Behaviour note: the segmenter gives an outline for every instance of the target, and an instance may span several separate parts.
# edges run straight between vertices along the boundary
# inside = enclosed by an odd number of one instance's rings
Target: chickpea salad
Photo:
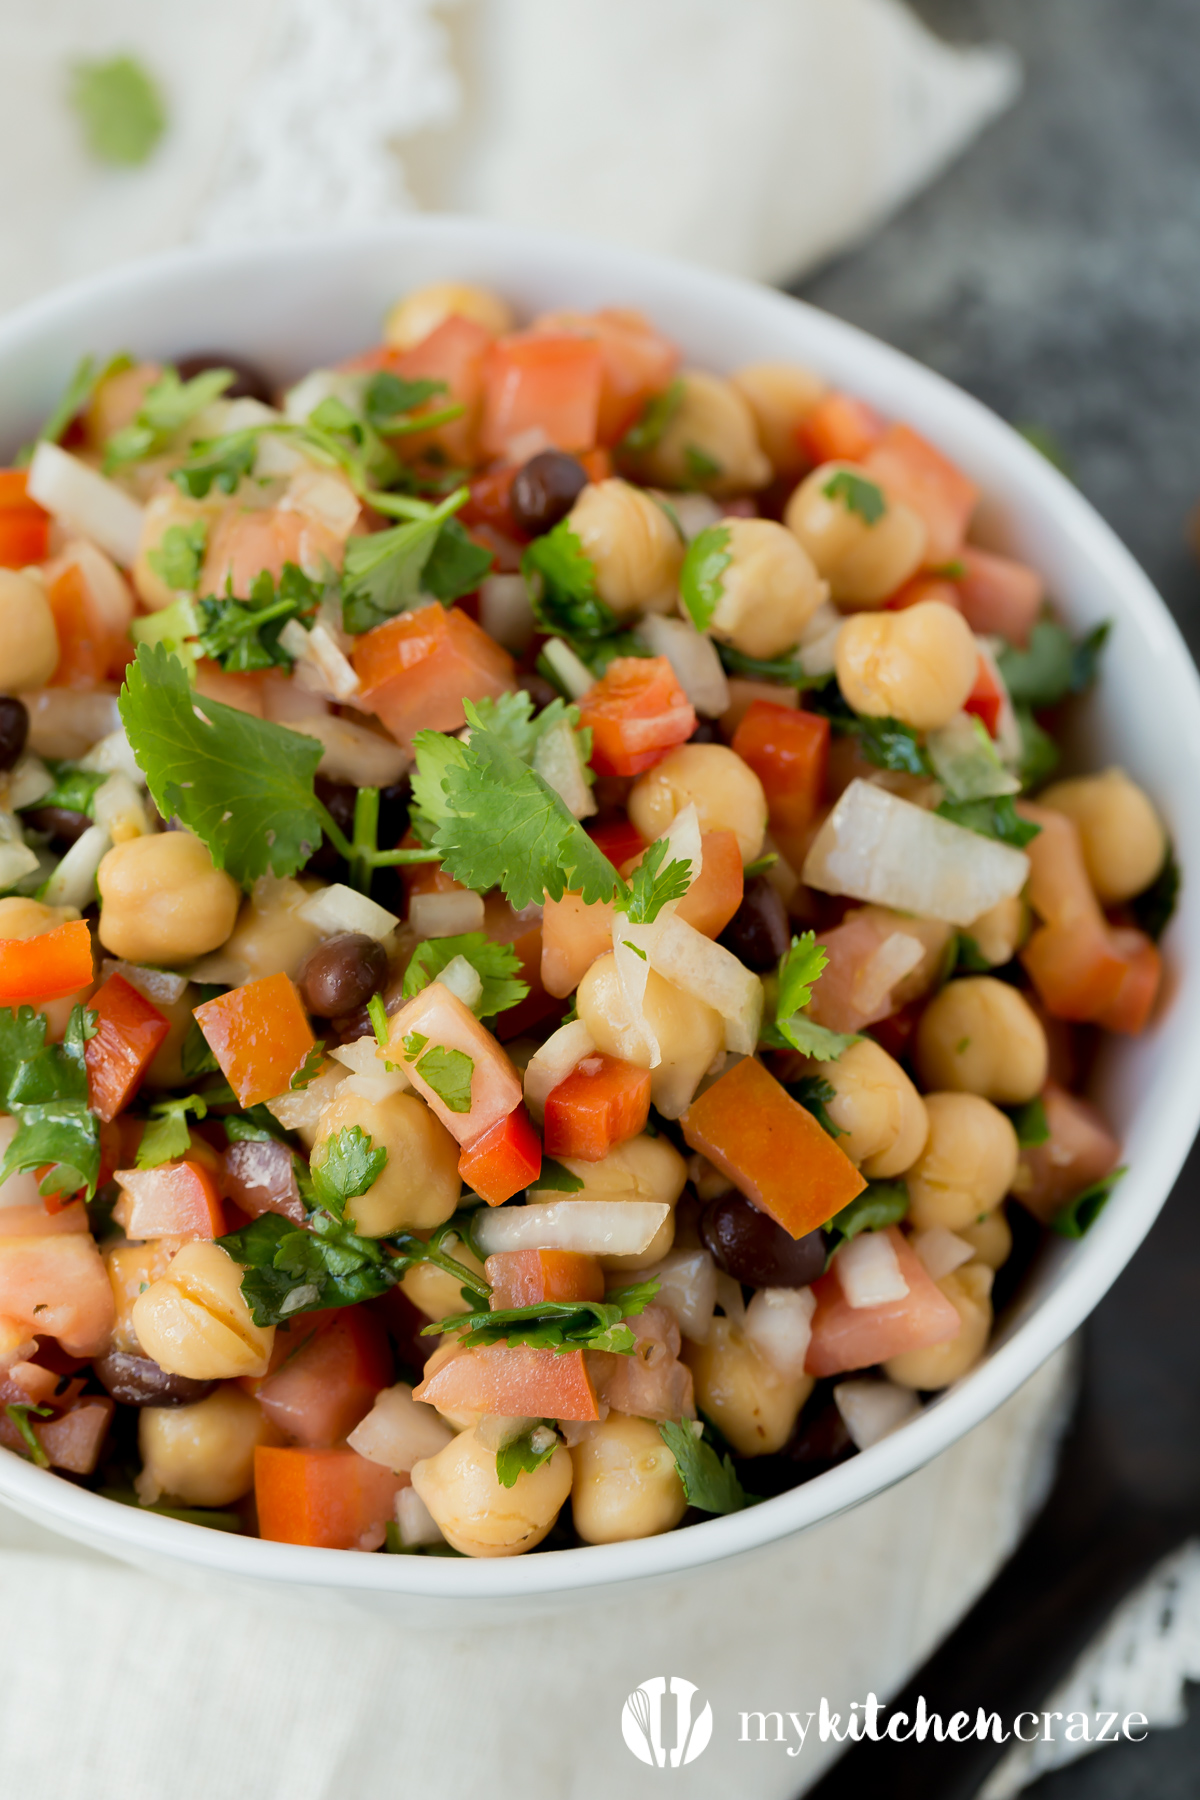
[[[284,389],[232,354],[83,362],[39,436],[0,477],[0,1445],[118,1502],[266,1540],[367,1552],[491,1556],[647,1537],[778,1494],[877,1442],[973,1367],[1044,1230],[1086,1232],[1121,1172],[1119,1142],[1083,1093],[1100,1032],[1141,1033],[1153,1013],[1179,873],[1153,800],[1119,768],[1058,778],[1056,732],[1096,675],[1106,631],[1074,639],[1055,617],[1039,572],[972,541],[977,486],[924,437],[801,367],[765,362],[724,375],[682,366],[678,348],[636,311],[558,312],[519,325],[501,295],[450,282],[408,294],[387,315],[381,344]]]

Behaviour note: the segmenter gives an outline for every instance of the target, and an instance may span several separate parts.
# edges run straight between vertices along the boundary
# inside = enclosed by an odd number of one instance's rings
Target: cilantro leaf
[[[473,1059],[463,1051],[443,1046],[434,1046],[424,1053],[415,1065],[415,1070],[451,1112],[465,1114],[471,1111],[471,1085],[475,1067]]]
[[[856,729],[863,755],[876,766],[889,770],[921,775],[929,773],[928,759],[913,728],[893,719],[864,718],[857,720]]]
[[[118,353],[99,366],[91,355],[83,356],[73,371],[66,388],[31,445],[23,447],[15,459],[16,466],[25,466],[31,459],[34,447],[41,442],[59,443],[70,425],[84,409],[101,383],[109,377],[133,366],[132,358],[126,353]]]
[[[477,589],[491,569],[494,561],[493,552],[475,543],[457,518],[449,518],[442,524],[422,573],[422,589],[446,605]]]
[[[171,525],[164,533],[157,548],[147,552],[148,565],[172,591],[193,593],[198,585],[207,537],[207,522],[201,518],[186,525]]]
[[[315,1200],[339,1221],[344,1220],[346,1202],[365,1194],[382,1173],[389,1159],[386,1147],[375,1147],[371,1138],[358,1125],[338,1131],[322,1141],[314,1152],[310,1165]]]
[[[651,1278],[611,1295],[606,1302],[579,1301],[563,1302],[540,1302],[529,1307],[476,1312],[452,1317],[425,1326],[422,1336],[461,1331],[461,1343],[469,1348],[501,1342],[551,1348],[560,1353],[582,1348],[603,1349],[623,1354],[632,1353],[637,1340],[621,1320],[641,1313],[658,1291],[658,1280]]]
[[[38,1184],[42,1195],[72,1195],[84,1188],[89,1198],[95,1193],[101,1163],[97,1120],[84,1101],[63,1099],[38,1104],[13,1106],[20,1124],[0,1167],[0,1185],[13,1173],[51,1165]]]
[[[19,1123],[0,1168],[0,1184],[16,1172],[50,1165],[39,1184],[42,1194],[73,1194],[84,1187],[89,1198],[94,1194],[99,1174],[99,1121],[89,1109],[85,1044],[96,1032],[96,1013],[77,1005],[72,1010],[62,1044],[46,1043],[46,1017],[27,1006],[0,1013],[0,1108],[15,1115]]]
[[[552,530],[535,539],[523,553],[521,567],[537,623],[546,633],[564,635],[569,641],[598,639],[616,631],[617,617],[596,592],[596,571],[568,519],[562,519]]]
[[[385,530],[348,540],[343,567],[343,619],[346,631],[356,636],[380,624],[411,606],[421,596],[423,573],[432,556],[442,527],[468,498],[468,489],[460,488],[426,515]],[[443,561],[441,578],[444,584],[464,565],[460,549],[452,542]]]
[[[276,1325],[299,1313],[358,1302],[383,1294],[399,1280],[400,1265],[387,1266],[382,1248],[376,1240],[362,1237],[326,1211],[314,1213],[310,1229],[299,1228],[278,1214],[265,1213],[240,1230],[216,1240],[245,1269],[241,1289],[257,1325]]]
[[[1060,1235],[1070,1238],[1082,1238],[1093,1225],[1107,1203],[1115,1186],[1127,1170],[1123,1165],[1086,1188],[1063,1206],[1051,1221],[1051,1228]]]
[[[695,487],[701,487],[707,482],[720,477],[723,473],[723,465],[699,446],[690,443],[684,446],[684,462],[689,482]]]
[[[367,422],[378,432],[385,433],[389,423],[400,416],[413,412],[436,394],[448,391],[446,383],[440,380],[410,380],[400,377],[389,371],[377,371],[368,381],[363,393],[363,407]]]
[[[887,503],[881,487],[875,482],[850,470],[839,470],[823,485],[822,492],[826,497],[840,501],[848,512],[859,515],[869,527],[874,525],[887,513]]]
[[[1035,1147],[1049,1141],[1050,1132],[1043,1101],[1039,1096],[1024,1104],[1005,1109],[1015,1128],[1019,1145],[1023,1147]]]
[[[289,1091],[303,1090],[312,1082],[320,1071],[324,1056],[325,1040],[317,1040],[310,1048],[301,1064],[293,1073],[289,1082]]]
[[[136,1155],[136,1166],[140,1169],[151,1168],[186,1156],[190,1144],[188,1121],[189,1113],[200,1121],[206,1117],[208,1109],[207,1099],[199,1094],[189,1094],[154,1103]]]
[[[530,1428],[520,1436],[502,1447],[496,1454],[496,1475],[501,1486],[512,1489],[520,1474],[535,1471],[553,1456],[560,1441],[555,1431],[544,1423]],[[535,1448],[533,1442],[535,1434],[548,1439],[540,1448]]]
[[[788,1085],[788,1091],[817,1121],[828,1135],[835,1139],[847,1133],[833,1122],[827,1111],[828,1104],[836,1098],[836,1091],[832,1084],[820,1076],[804,1076],[797,1082]]]
[[[147,389],[133,423],[114,433],[105,445],[105,472],[110,473],[124,465],[163,453],[188,423],[218,398],[234,379],[233,371],[221,368],[206,370],[184,383],[174,368],[167,367],[157,381]]]
[[[754,1497],[747,1495],[742,1487],[728,1453],[721,1460],[712,1445],[697,1437],[688,1422],[667,1421],[658,1425],[659,1432],[673,1456],[688,1503],[698,1510],[713,1514],[727,1514],[739,1511],[754,1503]]]
[[[975,939],[968,934],[960,932],[955,936],[953,960],[946,972],[946,979],[959,970],[968,973],[989,973],[994,966],[981,952]]]
[[[691,543],[685,556],[679,580],[680,594],[689,616],[699,632],[706,631],[724,594],[724,574],[733,559],[730,544],[730,527],[720,524],[701,531]]]
[[[23,810],[55,808],[92,816],[92,804],[96,793],[108,779],[107,774],[82,769],[72,762],[48,760],[47,765],[54,777],[54,786]]]
[[[723,665],[729,673],[751,679],[773,682],[803,690],[818,690],[831,688],[834,683],[832,674],[811,675],[807,672],[795,652],[772,659],[752,658],[725,644],[717,644],[716,648]]]
[[[1157,942],[1175,912],[1181,883],[1181,870],[1173,849],[1169,849],[1162,868],[1152,884],[1131,902],[1131,909],[1136,925]]]
[[[1026,650],[1005,646],[997,656],[998,666],[1014,705],[1042,709],[1056,705],[1069,695],[1084,692],[1094,679],[1099,656],[1110,630],[1109,622],[1102,623],[1077,642],[1054,620],[1043,618],[1033,625]]]
[[[799,937],[793,937],[790,947],[780,960],[778,975],[779,984],[774,1032],[786,1047],[823,1060],[836,1060],[856,1039],[855,1034],[837,1034],[805,1016],[804,1011],[811,1001],[813,987],[829,961],[825,951],[816,941],[814,932],[810,931]],[[764,1033],[763,1041],[771,1046],[776,1041],[770,1033]]]
[[[316,740],[196,695],[179,660],[161,645],[139,647],[119,700],[121,718],[136,759],[162,817],[177,816],[206,843],[215,864],[246,886],[268,871],[283,878],[306,864],[321,841],[324,813],[314,795],[313,780],[324,749]]]
[[[196,499],[206,498],[214,486],[222,493],[232,496],[243,478],[251,473],[256,459],[259,433],[251,428],[228,433],[198,445],[192,457],[186,463],[171,471],[170,478],[183,494]]]
[[[317,610],[324,590],[292,562],[284,565],[277,590],[271,573],[265,570],[252,581],[250,599],[205,597],[194,602],[201,628],[198,641],[200,651],[229,672],[244,672],[276,666],[291,670],[294,658],[279,644],[279,634],[290,619],[306,617]]]
[[[489,1018],[516,1005],[528,997],[529,987],[518,976],[522,965],[520,959],[510,944],[493,941],[483,933],[478,932],[424,941],[418,945],[405,973],[402,997],[411,998],[431,982],[458,956],[462,956],[475,968],[483,985],[481,994],[473,1009],[479,1018]]]
[[[42,1468],[50,1468],[50,1459],[35,1433],[30,1421],[31,1416],[46,1418],[53,1417],[53,1409],[48,1406],[37,1405],[32,1402],[15,1402],[4,1405],[5,1416],[20,1436],[26,1447],[23,1453],[27,1459]]]
[[[47,1021],[45,1015],[24,1004],[18,1009],[0,1010],[0,1111],[9,1112],[17,1100],[25,1096],[30,1103],[54,1097],[59,1091],[55,1059],[55,1046],[46,1044]]]
[[[631,924],[650,923],[657,919],[666,904],[683,898],[688,891],[691,880],[691,864],[675,858],[662,869],[668,846],[661,838],[649,846],[630,878],[628,896],[620,900],[619,907]]]
[[[867,1187],[824,1226],[828,1250],[826,1269],[838,1248],[864,1231],[882,1230],[903,1220],[908,1213],[910,1202],[906,1185],[902,1180],[869,1182]]]
[[[938,815],[969,830],[1011,845],[1021,849],[1040,832],[1041,827],[1022,818],[1016,812],[1012,797],[1006,795],[971,801],[944,801],[936,809]]]
[[[653,396],[646,402],[638,419],[627,431],[619,446],[619,451],[635,456],[649,451],[656,447],[683,402],[685,390],[682,378],[676,378],[660,393]]]
[[[1015,705],[1014,711],[1021,742],[1021,752],[1017,772],[1025,792],[1034,789],[1046,781],[1058,765],[1060,753],[1054,739],[1036,721],[1030,708],[1024,705]]]
[[[574,1174],[558,1161],[543,1157],[539,1174],[534,1186],[538,1191],[569,1192],[581,1191],[584,1186],[582,1179]]]
[[[70,101],[80,120],[89,152],[100,162],[129,167],[142,165],[152,155],[167,127],[167,114],[159,86],[137,60],[124,55],[105,60],[79,60],[71,70]]]

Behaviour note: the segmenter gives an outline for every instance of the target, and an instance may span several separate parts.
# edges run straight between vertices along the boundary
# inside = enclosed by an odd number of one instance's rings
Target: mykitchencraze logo
[[[1147,1734],[1147,1717],[1138,1711],[1127,1714],[1074,1712],[1018,1713],[1009,1730],[997,1712],[979,1706],[974,1717],[962,1710],[947,1719],[928,1711],[924,1697],[919,1695],[913,1716],[898,1711],[881,1720],[882,1705],[872,1692],[865,1702],[852,1702],[843,1725],[843,1715],[832,1711],[826,1698],[820,1699],[819,1712],[741,1712],[738,1742],[786,1744],[789,1757],[799,1756],[816,1720],[816,1736],[821,1742],[906,1741],[965,1742],[975,1739],[1005,1743],[1014,1738],[1022,1742],[1054,1741],[1059,1734],[1051,1729],[1055,1721],[1065,1721],[1064,1739],[1069,1742],[1114,1742],[1122,1738],[1141,1742]]]
[[[693,1762],[708,1745],[713,1729],[712,1707],[708,1701],[693,1718],[693,1698],[697,1693],[696,1685],[682,1678],[657,1676],[644,1682],[625,1700],[621,1720],[622,1734],[628,1747],[639,1760],[651,1766],[676,1768]],[[663,1699],[668,1689],[675,1698],[675,1741],[668,1751],[663,1742]]]

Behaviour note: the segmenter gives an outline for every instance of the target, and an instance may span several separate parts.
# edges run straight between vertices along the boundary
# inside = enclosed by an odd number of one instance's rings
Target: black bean
[[[558,450],[548,450],[535,455],[518,470],[510,489],[509,505],[512,516],[519,529],[531,537],[548,531],[569,513],[577,497],[588,484],[588,475],[582,464],[574,457]]]
[[[84,813],[54,806],[47,806],[29,810],[23,814],[24,821],[35,830],[47,833],[50,837],[67,845],[73,845],[92,824],[92,820]]]
[[[210,369],[223,368],[233,371],[234,380],[224,391],[223,398],[231,399],[247,397],[269,404],[273,398],[271,384],[254,364],[239,356],[218,352],[203,352],[176,359],[175,366],[182,380],[187,381]]]
[[[297,978],[302,998],[308,1011],[319,1018],[337,1018],[362,1006],[383,986],[388,974],[387,954],[377,941],[363,933],[349,932],[330,938],[315,948],[305,960]]]
[[[695,728],[688,741],[693,743],[706,744],[720,744],[724,742],[718,723],[715,719],[699,717]]]
[[[790,932],[787,912],[777,891],[765,875],[756,877],[746,884],[742,901],[735,915],[720,935],[719,942],[752,970],[763,971],[772,968],[787,950],[790,942]]]
[[[757,1287],[804,1287],[823,1272],[826,1254],[823,1233],[818,1229],[797,1240],[740,1194],[729,1193],[707,1204],[700,1226],[702,1239],[720,1267],[740,1282]]]
[[[300,1196],[293,1157],[287,1145],[279,1141],[242,1140],[230,1143],[222,1154],[224,1181],[230,1197],[246,1215],[254,1219],[267,1212],[277,1213],[299,1225],[304,1224],[308,1216]]]
[[[111,1349],[92,1363],[93,1371],[112,1398],[125,1405],[176,1407],[204,1400],[218,1385],[212,1380],[199,1380],[165,1372],[153,1359],[143,1355]]]
[[[24,750],[28,734],[29,718],[26,706],[18,697],[2,696],[0,700],[0,772],[13,768]]]

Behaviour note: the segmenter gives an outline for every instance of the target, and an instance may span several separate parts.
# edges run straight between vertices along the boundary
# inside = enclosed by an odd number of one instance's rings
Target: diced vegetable
[[[522,1101],[522,1085],[518,1072],[496,1039],[442,982],[431,982],[390,1019],[388,1043],[380,1057],[400,1067],[433,1111],[461,1145],[471,1145],[495,1124],[506,1119]]]
[[[732,740],[732,748],[752,768],[762,784],[767,801],[771,834],[786,860],[797,868],[803,862],[813,822],[822,804],[829,755],[830,723],[827,717],[755,699],[745,712]]]
[[[68,1353],[87,1358],[98,1354],[107,1346],[115,1311],[112,1286],[91,1235],[75,1231],[44,1236],[3,1237],[4,1216],[0,1211],[0,1318],[17,1320],[33,1336],[57,1338]]]
[[[458,315],[451,315],[418,344],[403,352],[384,349],[371,359],[371,365],[393,373],[405,381],[434,380],[445,384],[445,390],[431,395],[415,412],[438,413],[455,404],[465,408],[461,416],[432,429],[391,441],[404,456],[425,456],[434,447],[453,463],[473,463],[478,453],[478,435],[482,404],[484,359],[493,337],[481,324]],[[367,359],[360,359],[358,366],[367,366]]]
[[[376,1396],[392,1379],[392,1359],[382,1324],[360,1305],[318,1317],[307,1340],[289,1354],[280,1367],[257,1384],[257,1398],[267,1418],[289,1436],[309,1447],[328,1447],[343,1440],[371,1409]]]
[[[596,1201],[563,1201],[497,1210],[479,1217],[473,1225],[473,1238],[485,1257],[498,1252],[529,1249],[557,1249],[598,1256],[637,1255],[648,1249],[671,1210],[665,1203],[638,1200]]]
[[[763,987],[760,978],[745,967],[733,953],[703,935],[676,914],[649,928],[640,928],[645,934],[645,947],[650,967],[675,986],[711,1007],[723,1019],[725,1048],[745,1056],[752,1053],[758,1041],[763,1009]],[[620,935],[619,919],[613,935]]]
[[[965,927],[999,902],[1020,893],[1030,869],[1026,853],[950,822],[863,779],[851,781],[815,838],[804,863],[803,879],[809,886]]]
[[[798,428],[797,437],[815,465],[836,461],[859,461],[866,457],[885,432],[884,420],[865,403],[848,394],[833,389],[825,395]]]
[[[615,657],[600,681],[588,690],[580,702],[580,724],[593,732],[592,767],[601,775],[634,776],[652,767],[667,751],[687,741],[696,727],[696,714],[666,658]]]
[[[988,660],[981,656],[975,685],[963,704],[963,711],[978,718],[993,739],[998,735],[1006,694],[997,672]]]
[[[386,939],[399,923],[397,916],[363,895],[340,882],[319,889],[297,908],[299,915],[313,925],[325,936],[348,932],[362,933],[378,940]]]
[[[464,699],[494,698],[515,688],[513,659],[459,608],[434,603],[403,613],[363,634],[355,643],[351,661],[362,683],[360,705],[377,715],[396,740],[410,746],[414,734],[421,729],[453,731],[465,724]]]
[[[1048,1226],[1060,1209],[1076,1196],[1110,1173],[1120,1160],[1120,1145],[1095,1108],[1051,1081],[1041,1095],[1049,1135],[1043,1143],[1023,1148],[1012,1192],[1040,1222]]]
[[[398,1473],[409,1473],[416,1462],[435,1454],[451,1440],[453,1433],[432,1407],[414,1400],[412,1387],[407,1383],[399,1383],[378,1394],[371,1409],[349,1435],[348,1442],[359,1454]]]
[[[89,985],[93,977],[91,939],[87,923],[78,919],[28,939],[0,939],[0,1006],[16,1006],[27,1002],[35,1004],[63,997]]]
[[[191,1156],[183,1160],[164,1163],[155,1168],[115,1170],[114,1177],[126,1197],[124,1225],[129,1238],[142,1240],[172,1235],[195,1240],[211,1240],[224,1234],[226,1226],[217,1186],[207,1166]]]
[[[882,1440],[921,1409],[916,1393],[887,1380],[871,1378],[838,1383],[833,1390],[834,1402],[857,1449],[863,1450]]]
[[[594,1051],[582,1059],[569,1075],[550,1092],[545,1100],[544,1137],[547,1154],[556,1157],[569,1156],[592,1162],[601,1160],[615,1146],[642,1132],[649,1114],[651,1079],[649,1070]]]
[[[679,1324],[667,1307],[652,1304],[627,1322],[636,1340],[636,1348],[631,1355],[594,1354],[590,1363],[598,1397],[617,1413],[633,1418],[663,1422],[696,1416],[692,1370],[680,1360],[681,1338]]]
[[[828,960],[813,993],[809,1014],[816,1022],[838,1033],[855,1033],[890,1016],[901,1005],[924,989],[934,977],[951,935],[948,927],[934,920],[911,919],[873,908],[849,912],[842,924],[821,935],[819,942]]]
[[[51,1466],[79,1475],[91,1474],[95,1469],[115,1410],[115,1402],[107,1396],[90,1395],[78,1397],[55,1418],[44,1420],[31,1419],[33,1432]]]
[[[861,1310],[904,1299],[908,1292],[908,1284],[901,1270],[895,1247],[886,1231],[863,1231],[840,1247],[833,1264],[845,1299],[852,1309]]]
[[[395,1495],[409,1479],[365,1458],[347,1446],[321,1449],[259,1445],[255,1449],[255,1495],[260,1537],[264,1540],[334,1549],[376,1550],[384,1541],[386,1524],[393,1518]]]
[[[586,904],[578,893],[567,892],[557,901],[547,897],[543,912],[540,975],[542,983],[549,994],[562,998],[573,992],[592,963],[612,947],[613,904],[607,900]]]
[[[250,1106],[286,1093],[316,1045],[295,983],[285,974],[280,973],[258,979],[208,1001],[193,1010],[195,1018],[222,1071],[243,1106]]]
[[[486,1279],[492,1284],[491,1310],[506,1310],[535,1305],[545,1301],[604,1300],[605,1287],[603,1271],[596,1257],[558,1250],[537,1249],[505,1252],[489,1256],[485,1264]]]
[[[540,1123],[544,1116],[546,1099],[552,1090],[565,1080],[578,1063],[596,1048],[587,1026],[582,1020],[576,1019],[558,1028],[533,1055],[526,1067],[524,1079],[525,1100],[531,1114]]]
[[[523,1105],[519,1106],[465,1144],[459,1159],[458,1170],[464,1182],[492,1206],[499,1205],[536,1181],[541,1169],[542,1146]]]
[[[0,470],[0,567],[19,569],[42,562],[47,555],[50,519],[46,511],[28,496],[26,470]]]
[[[822,1127],[759,1063],[746,1056],[695,1099],[680,1121],[687,1144],[717,1166],[751,1201],[797,1239],[828,1220],[866,1187],[865,1178]]]
[[[97,1033],[84,1045],[91,1106],[105,1123],[115,1119],[136,1092],[147,1069],[170,1030],[168,1019],[120,974],[112,974],[93,994],[88,1003],[97,1016]]]
[[[906,503],[923,519],[928,529],[927,563],[935,568],[954,559],[960,551],[973,510],[979,498],[979,488],[931,444],[905,424],[892,424],[864,460],[864,465],[892,497]]]
[[[742,902],[742,895],[745,890],[745,872],[742,867],[742,854],[735,831],[705,831],[700,840],[702,861],[700,871],[675,910],[675,916],[707,938],[719,937]],[[639,856],[620,872],[627,877],[641,860]]]
[[[143,523],[143,509],[121,488],[75,456],[44,440],[38,445],[28,470],[27,490],[30,497],[65,524],[73,533],[94,543],[124,567],[131,568],[136,558]]]
[[[587,450],[596,445],[603,364],[599,343],[574,334],[534,331],[511,334],[490,346],[483,365],[484,405],[480,441],[484,454],[520,460],[549,445],[567,451]]]
[[[680,360],[677,346],[661,336],[640,313],[627,309],[605,308],[590,316],[566,312],[541,316],[534,324],[537,331],[576,333],[598,342],[601,359],[601,384],[597,424],[598,442],[604,445],[615,445],[640,416],[647,401],[667,388]],[[593,481],[604,478],[593,474]]]
[[[593,824],[587,828],[588,834],[598,849],[618,868],[643,852],[647,846],[646,841],[627,818],[622,817],[602,824]]]
[[[894,1226],[886,1231],[907,1291],[904,1295],[875,1306],[853,1307],[845,1294],[835,1265],[812,1286],[817,1303],[806,1367],[810,1374],[821,1377],[870,1366],[909,1350],[925,1348],[954,1339],[962,1328],[958,1311],[929,1277],[911,1247]]]
[[[745,1311],[744,1335],[776,1370],[786,1377],[798,1377],[804,1374],[808,1348],[811,1341],[811,1324],[816,1304],[811,1288],[774,1287],[758,1289]]]
[[[657,1299],[664,1306],[669,1307],[677,1319],[683,1336],[697,1342],[707,1342],[717,1297],[717,1268],[707,1249],[673,1249],[659,1262],[639,1273],[638,1280],[656,1279],[659,1284]]]
[[[414,1397],[436,1406],[442,1412],[477,1412],[489,1415],[559,1419],[594,1420],[599,1417],[595,1393],[581,1350],[563,1352],[521,1345],[498,1344],[465,1350],[444,1362],[414,1390]]]
[[[1116,1005],[1128,971],[1094,895],[1087,873],[1077,824],[1064,814],[1023,801],[1019,808],[1022,817],[1041,828],[1028,847],[1030,905],[1044,923],[1035,929],[1020,957],[1047,1011],[1057,1017],[1085,1021],[1096,1020],[1108,1007]]]
[[[1162,958],[1157,946],[1146,934],[1133,928],[1113,927],[1109,933],[1111,945],[1123,962],[1124,972],[1115,997],[1095,1015],[1095,1023],[1109,1030],[1135,1035],[1145,1028],[1157,998],[1162,979]]]
[[[716,719],[726,712],[730,701],[729,683],[712,639],[697,630],[689,620],[648,612],[638,624],[638,637],[656,657],[665,657],[671,664],[686,697],[698,714]]]
[[[1027,647],[1030,632],[1042,609],[1046,592],[1042,577],[1029,566],[971,545],[963,545],[957,554],[964,571],[957,581],[960,607],[974,632],[984,635],[999,635],[1020,648]]]

